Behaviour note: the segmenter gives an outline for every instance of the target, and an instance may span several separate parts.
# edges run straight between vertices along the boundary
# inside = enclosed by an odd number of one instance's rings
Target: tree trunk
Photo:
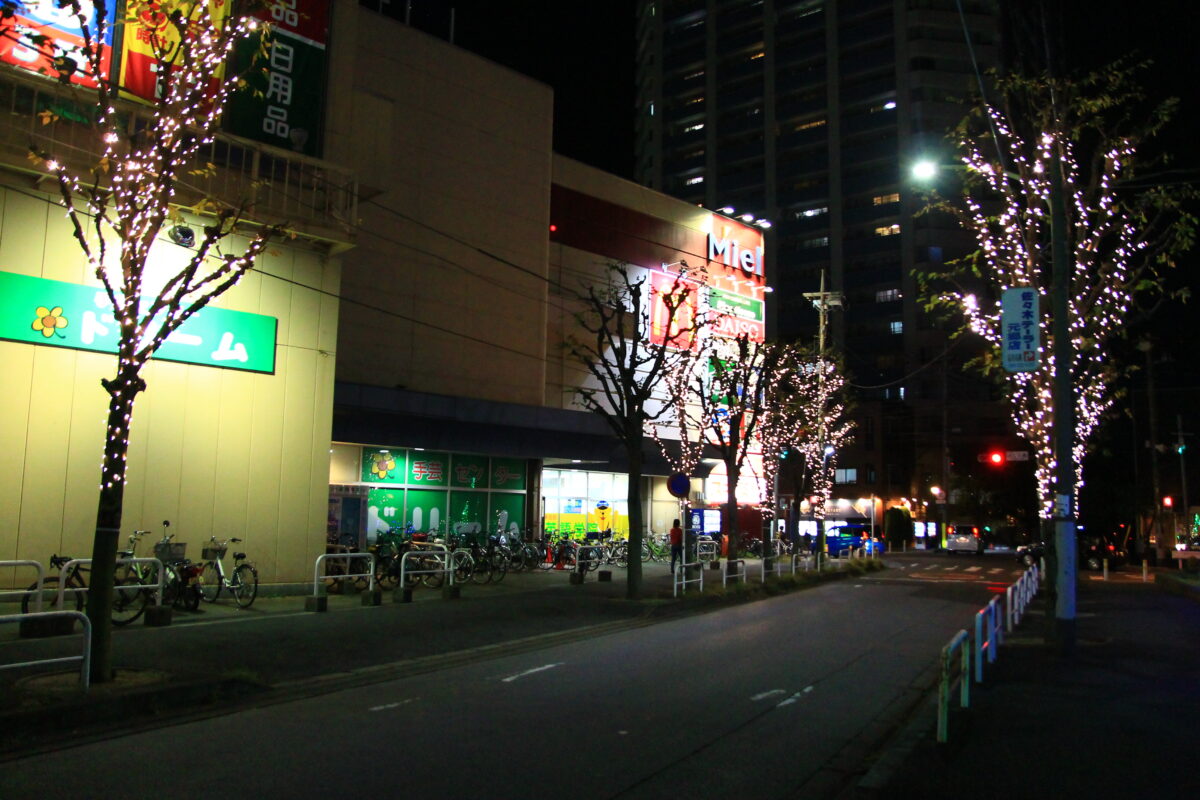
[[[641,598],[643,577],[641,554],[644,525],[642,506],[642,458],[639,439],[637,443],[638,448],[635,452],[631,442],[628,453],[629,461],[627,492],[629,531],[627,579],[626,592],[628,600]]]
[[[107,430],[93,544],[86,612],[92,627],[90,678],[92,683],[104,683],[113,679],[111,612],[116,561],[122,519],[129,427],[135,396],[145,387],[136,371],[120,371],[115,383],[103,382],[110,393]],[[114,392],[113,387],[122,385],[123,389]]]
[[[736,491],[740,476],[740,471],[735,461],[729,460],[726,464],[728,482],[727,487],[727,495],[723,520],[728,538],[728,554],[727,571],[732,574],[735,569],[728,563],[738,558],[740,535],[737,529],[737,516],[738,506],[736,498]]]

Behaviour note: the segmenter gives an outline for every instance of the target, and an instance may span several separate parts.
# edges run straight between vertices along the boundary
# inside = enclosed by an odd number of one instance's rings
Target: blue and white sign
[[[1034,287],[1009,288],[1003,292],[1001,301],[1002,363],[1007,372],[1023,372],[1034,371],[1040,367],[1040,334],[1039,293]]]

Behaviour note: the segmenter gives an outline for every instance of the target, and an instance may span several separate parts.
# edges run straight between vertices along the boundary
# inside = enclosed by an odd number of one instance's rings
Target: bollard
[[[612,578],[613,574],[611,570],[602,570],[598,572],[598,582],[612,582]]]
[[[362,606],[379,606],[382,602],[382,590],[377,587],[375,589],[362,592]]]
[[[1143,559],[1142,564],[1142,578],[1143,582],[1147,582],[1148,578],[1148,563],[1146,559]]]
[[[570,585],[582,585],[584,582],[584,575],[582,572],[572,571],[569,576]]]
[[[1102,560],[1102,579],[1106,582],[1108,579],[1108,569],[1109,563],[1107,558]]]
[[[442,586],[442,597],[446,600],[450,600],[459,599],[461,596],[461,585],[447,581]]]
[[[305,599],[305,611],[310,612],[315,612],[320,613],[328,611],[328,598],[324,595],[318,596],[307,596]]]
[[[163,627],[168,626],[172,623],[173,615],[171,606],[155,605],[148,605],[145,610],[144,619],[144,625],[147,627]]]
[[[394,589],[392,593],[394,603],[409,603],[413,602],[413,591],[412,587],[402,586]]]

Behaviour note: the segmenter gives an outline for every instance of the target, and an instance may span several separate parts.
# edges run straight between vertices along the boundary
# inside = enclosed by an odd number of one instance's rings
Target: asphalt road
[[[881,578],[847,580],[790,595],[447,669],[96,742],[6,763],[0,771],[0,798],[173,796],[322,798],[347,795],[515,798],[818,797],[837,795],[872,748],[915,700],[915,686],[927,679],[940,648],[992,594],[987,569],[1000,568],[996,583],[1007,583],[1015,565],[997,556],[953,561],[928,555],[897,563]],[[959,571],[980,577],[960,580],[941,577]]]

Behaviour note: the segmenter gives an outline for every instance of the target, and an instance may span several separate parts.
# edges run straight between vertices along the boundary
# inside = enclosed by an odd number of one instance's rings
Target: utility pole
[[[1180,466],[1182,512],[1184,524],[1184,542],[1190,545],[1191,537],[1191,525],[1186,473],[1185,456],[1186,445],[1184,439],[1192,434],[1183,432],[1182,423],[1182,415],[1177,415],[1177,430],[1176,451],[1179,456]]]
[[[1145,354],[1147,389],[1149,436],[1148,443],[1151,466],[1152,498],[1152,512],[1150,530],[1147,534],[1144,542],[1147,552],[1149,548],[1150,534],[1154,535],[1156,559],[1158,548],[1164,544],[1160,514],[1161,515],[1162,490],[1159,466],[1157,433],[1158,429],[1154,369],[1154,363],[1151,351],[1152,343],[1147,339],[1142,339],[1136,347]]]
[[[1054,477],[1054,547],[1050,554],[1052,564],[1054,608],[1054,622],[1051,639],[1062,655],[1073,655],[1076,643],[1076,592],[1077,558],[1075,508],[1075,462],[1074,453],[1075,423],[1075,402],[1072,371],[1074,352],[1069,314],[1070,283],[1073,272],[1067,240],[1067,222],[1061,161],[1056,143],[1049,176],[1050,184],[1052,287],[1054,379],[1053,383]]]
[[[819,320],[818,345],[819,357],[823,362],[826,352],[826,333],[828,321],[828,310],[830,306],[840,307],[842,303],[842,293],[825,290],[825,271],[821,272],[819,291],[815,293],[804,293],[803,297],[811,301],[818,310]],[[826,549],[824,517],[824,508],[820,514],[816,514],[814,505],[814,517],[817,524],[817,545],[816,549],[818,562],[823,561]],[[822,460],[821,469],[824,470],[824,459],[828,458],[826,452],[824,414],[822,414],[818,427],[818,438]],[[823,364],[817,377],[823,388],[824,378]],[[825,397],[822,390],[820,396]],[[826,498],[821,498],[823,504]]]

